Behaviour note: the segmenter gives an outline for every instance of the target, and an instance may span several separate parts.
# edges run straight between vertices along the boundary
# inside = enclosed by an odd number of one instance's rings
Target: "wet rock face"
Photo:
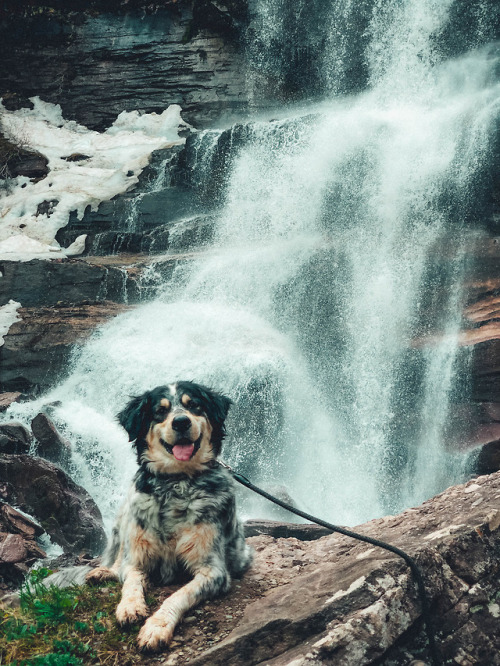
[[[246,19],[246,3],[238,0],[215,2],[208,0],[190,0],[178,2],[148,2],[40,3],[40,10],[26,8],[24,14],[14,6],[0,17],[0,96],[8,93],[12,104],[36,94],[46,101],[61,104],[64,115],[94,129],[100,129],[111,124],[119,113],[139,109],[149,112],[160,111],[173,103],[181,104],[186,119],[197,124],[206,123],[223,112],[239,109],[247,105],[241,94],[245,87],[241,53],[235,41]]]
[[[105,301],[104,303],[45,307],[20,308],[21,320],[12,325],[3,345],[0,349],[0,390],[8,391],[35,392],[50,385],[64,372],[74,344],[82,341],[92,333],[95,328],[126,309],[125,306]]]
[[[0,455],[0,499],[17,506],[37,519],[43,528],[57,544],[61,545],[66,552],[77,554],[84,550],[95,554],[100,553],[105,544],[106,537],[102,525],[102,519],[99,509],[88,493],[74,482],[57,466],[43,459],[24,455]]]
[[[45,553],[36,542],[36,538],[43,533],[43,529],[36,523],[6,503],[0,503],[0,587],[7,587],[11,584],[18,585],[22,582],[30,567],[39,559],[45,557]]]
[[[23,424],[15,422],[0,424],[0,453],[14,454],[23,453],[28,453],[33,439],[32,435],[29,431]]]
[[[78,260],[35,260],[27,262],[0,261],[0,306],[14,298],[24,306],[18,309],[19,320],[12,324],[0,349],[0,391],[13,393],[0,396],[0,411],[18,397],[20,392],[32,394],[47,388],[65,373],[73,345],[81,342],[91,334],[95,328],[140,301],[153,297],[159,280],[169,280],[177,264],[189,258],[164,257],[145,278],[143,272],[152,260],[145,255],[133,256],[120,255],[120,257],[93,258],[87,262]],[[145,237],[152,243],[161,243],[169,234],[168,230],[158,228]]]
[[[37,442],[37,454],[42,457],[59,465],[66,467],[70,461],[72,449],[70,442],[60,435],[50,418],[45,413],[40,413],[31,421],[31,428]]]
[[[93,302],[112,300],[119,302],[127,299],[125,292],[128,275],[118,268],[108,268],[73,259],[60,259],[51,261],[35,259],[27,262],[5,261],[0,262],[0,270],[2,274],[0,281],[0,306],[12,299],[19,301],[24,307],[37,306],[46,306],[81,303],[82,301]]]

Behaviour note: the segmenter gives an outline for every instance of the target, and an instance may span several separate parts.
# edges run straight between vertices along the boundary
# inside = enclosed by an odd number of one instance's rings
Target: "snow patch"
[[[63,257],[77,254],[82,246],[81,236],[66,252],[55,240],[56,232],[68,223],[70,212],[75,210],[80,220],[89,205],[95,211],[99,204],[129,189],[138,182],[138,176],[148,163],[150,154],[155,150],[185,143],[178,135],[179,127],[188,127],[181,118],[181,107],[173,104],[160,114],[142,114],[138,111],[122,112],[110,128],[100,133],[63,118],[60,106],[44,102],[37,97],[32,97],[34,108],[8,112],[0,102],[0,121],[3,134],[14,143],[39,152],[47,157],[50,170],[46,177],[35,183],[24,177],[13,179],[11,188],[0,195],[0,259],[22,260]],[[39,205],[45,202],[53,202],[48,212],[39,212]],[[73,156],[74,162],[64,159]]]
[[[4,337],[8,332],[12,324],[16,321],[21,320],[17,313],[18,308],[20,308],[21,304],[12,300],[11,300],[5,305],[0,307],[0,348],[4,343]]]

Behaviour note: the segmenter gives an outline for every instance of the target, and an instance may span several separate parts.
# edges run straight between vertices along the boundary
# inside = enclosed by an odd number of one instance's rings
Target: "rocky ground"
[[[322,528],[267,521],[252,521],[246,524],[247,539],[256,552],[253,566],[242,579],[234,582],[229,595],[203,604],[186,615],[170,647],[159,656],[143,656],[131,645],[122,663],[206,664],[265,665],[280,666],[385,664],[394,666],[420,660],[430,664],[427,640],[423,630],[421,605],[411,573],[403,559],[382,549],[337,534],[327,535]],[[361,534],[386,541],[406,551],[420,565],[431,606],[439,651],[446,664],[500,664],[500,502],[500,472],[473,479],[400,514],[370,521],[356,528]],[[44,555],[36,539],[46,530],[68,553],[59,562],[86,562],[85,552],[102,548],[102,530],[97,509],[83,489],[75,486],[60,467],[22,452],[31,440],[30,432],[2,425],[0,465],[2,496],[0,515],[0,570],[5,586],[18,584],[27,568]],[[58,439],[48,418],[43,416],[35,418],[33,429],[39,438],[40,452],[49,451],[51,456],[67,456],[67,443]],[[161,588],[153,591],[153,610],[174,588]],[[21,506],[33,519],[12,508],[11,503]],[[12,470],[24,470],[21,477],[13,479]],[[42,489],[39,480],[43,477],[46,482]]]

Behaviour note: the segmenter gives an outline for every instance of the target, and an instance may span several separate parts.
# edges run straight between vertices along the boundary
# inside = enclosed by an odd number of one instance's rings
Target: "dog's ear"
[[[151,392],[149,391],[141,395],[132,398],[126,406],[117,416],[119,422],[129,435],[129,441],[133,441],[145,436],[149,428],[152,419],[151,398]]]
[[[221,394],[210,391],[209,396],[209,417],[211,420],[219,425],[223,424],[226,418],[232,402],[229,398]]]
[[[222,447],[222,443],[226,433],[224,422],[226,418],[232,402],[228,397],[213,391],[207,389],[205,396],[206,411],[208,418],[212,425],[212,435],[211,440],[216,457],[220,452]]]

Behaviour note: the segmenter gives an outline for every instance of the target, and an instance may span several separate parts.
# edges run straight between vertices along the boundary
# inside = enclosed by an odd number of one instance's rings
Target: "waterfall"
[[[225,152],[227,163],[217,197],[217,220],[212,246],[179,266],[154,300],[107,323],[73,356],[69,377],[36,403],[12,406],[9,414],[23,417],[50,402],[53,418],[76,447],[74,475],[96,498],[108,521],[134,470],[134,458],[114,416],[130,396],[176,379],[196,380],[223,391],[234,400],[222,457],[257,483],[285,486],[299,505],[328,520],[349,525],[418,503],[464,477],[468,461],[445,446],[455,404],[466,388],[466,360],[458,352],[457,340],[463,301],[462,287],[468,268],[466,249],[479,233],[475,220],[476,196],[500,109],[499,53],[488,44],[487,3],[469,3],[471,34],[460,37],[461,51],[454,52],[447,37],[464,5],[452,0],[377,0],[356,3],[349,0],[318,3],[280,1],[256,0],[254,25],[262,27],[258,44],[250,47],[251,86],[274,70],[277,82],[286,77],[287,58],[276,55],[286,40],[285,27],[305,20],[309,30],[322,23],[322,56],[314,85],[324,99],[305,108],[290,107],[237,130],[209,130],[190,139],[199,156],[195,177],[201,188],[214,177],[212,158],[229,132],[239,136]],[[322,22],[306,12],[319,4]],[[246,506],[247,516],[263,509]]]

